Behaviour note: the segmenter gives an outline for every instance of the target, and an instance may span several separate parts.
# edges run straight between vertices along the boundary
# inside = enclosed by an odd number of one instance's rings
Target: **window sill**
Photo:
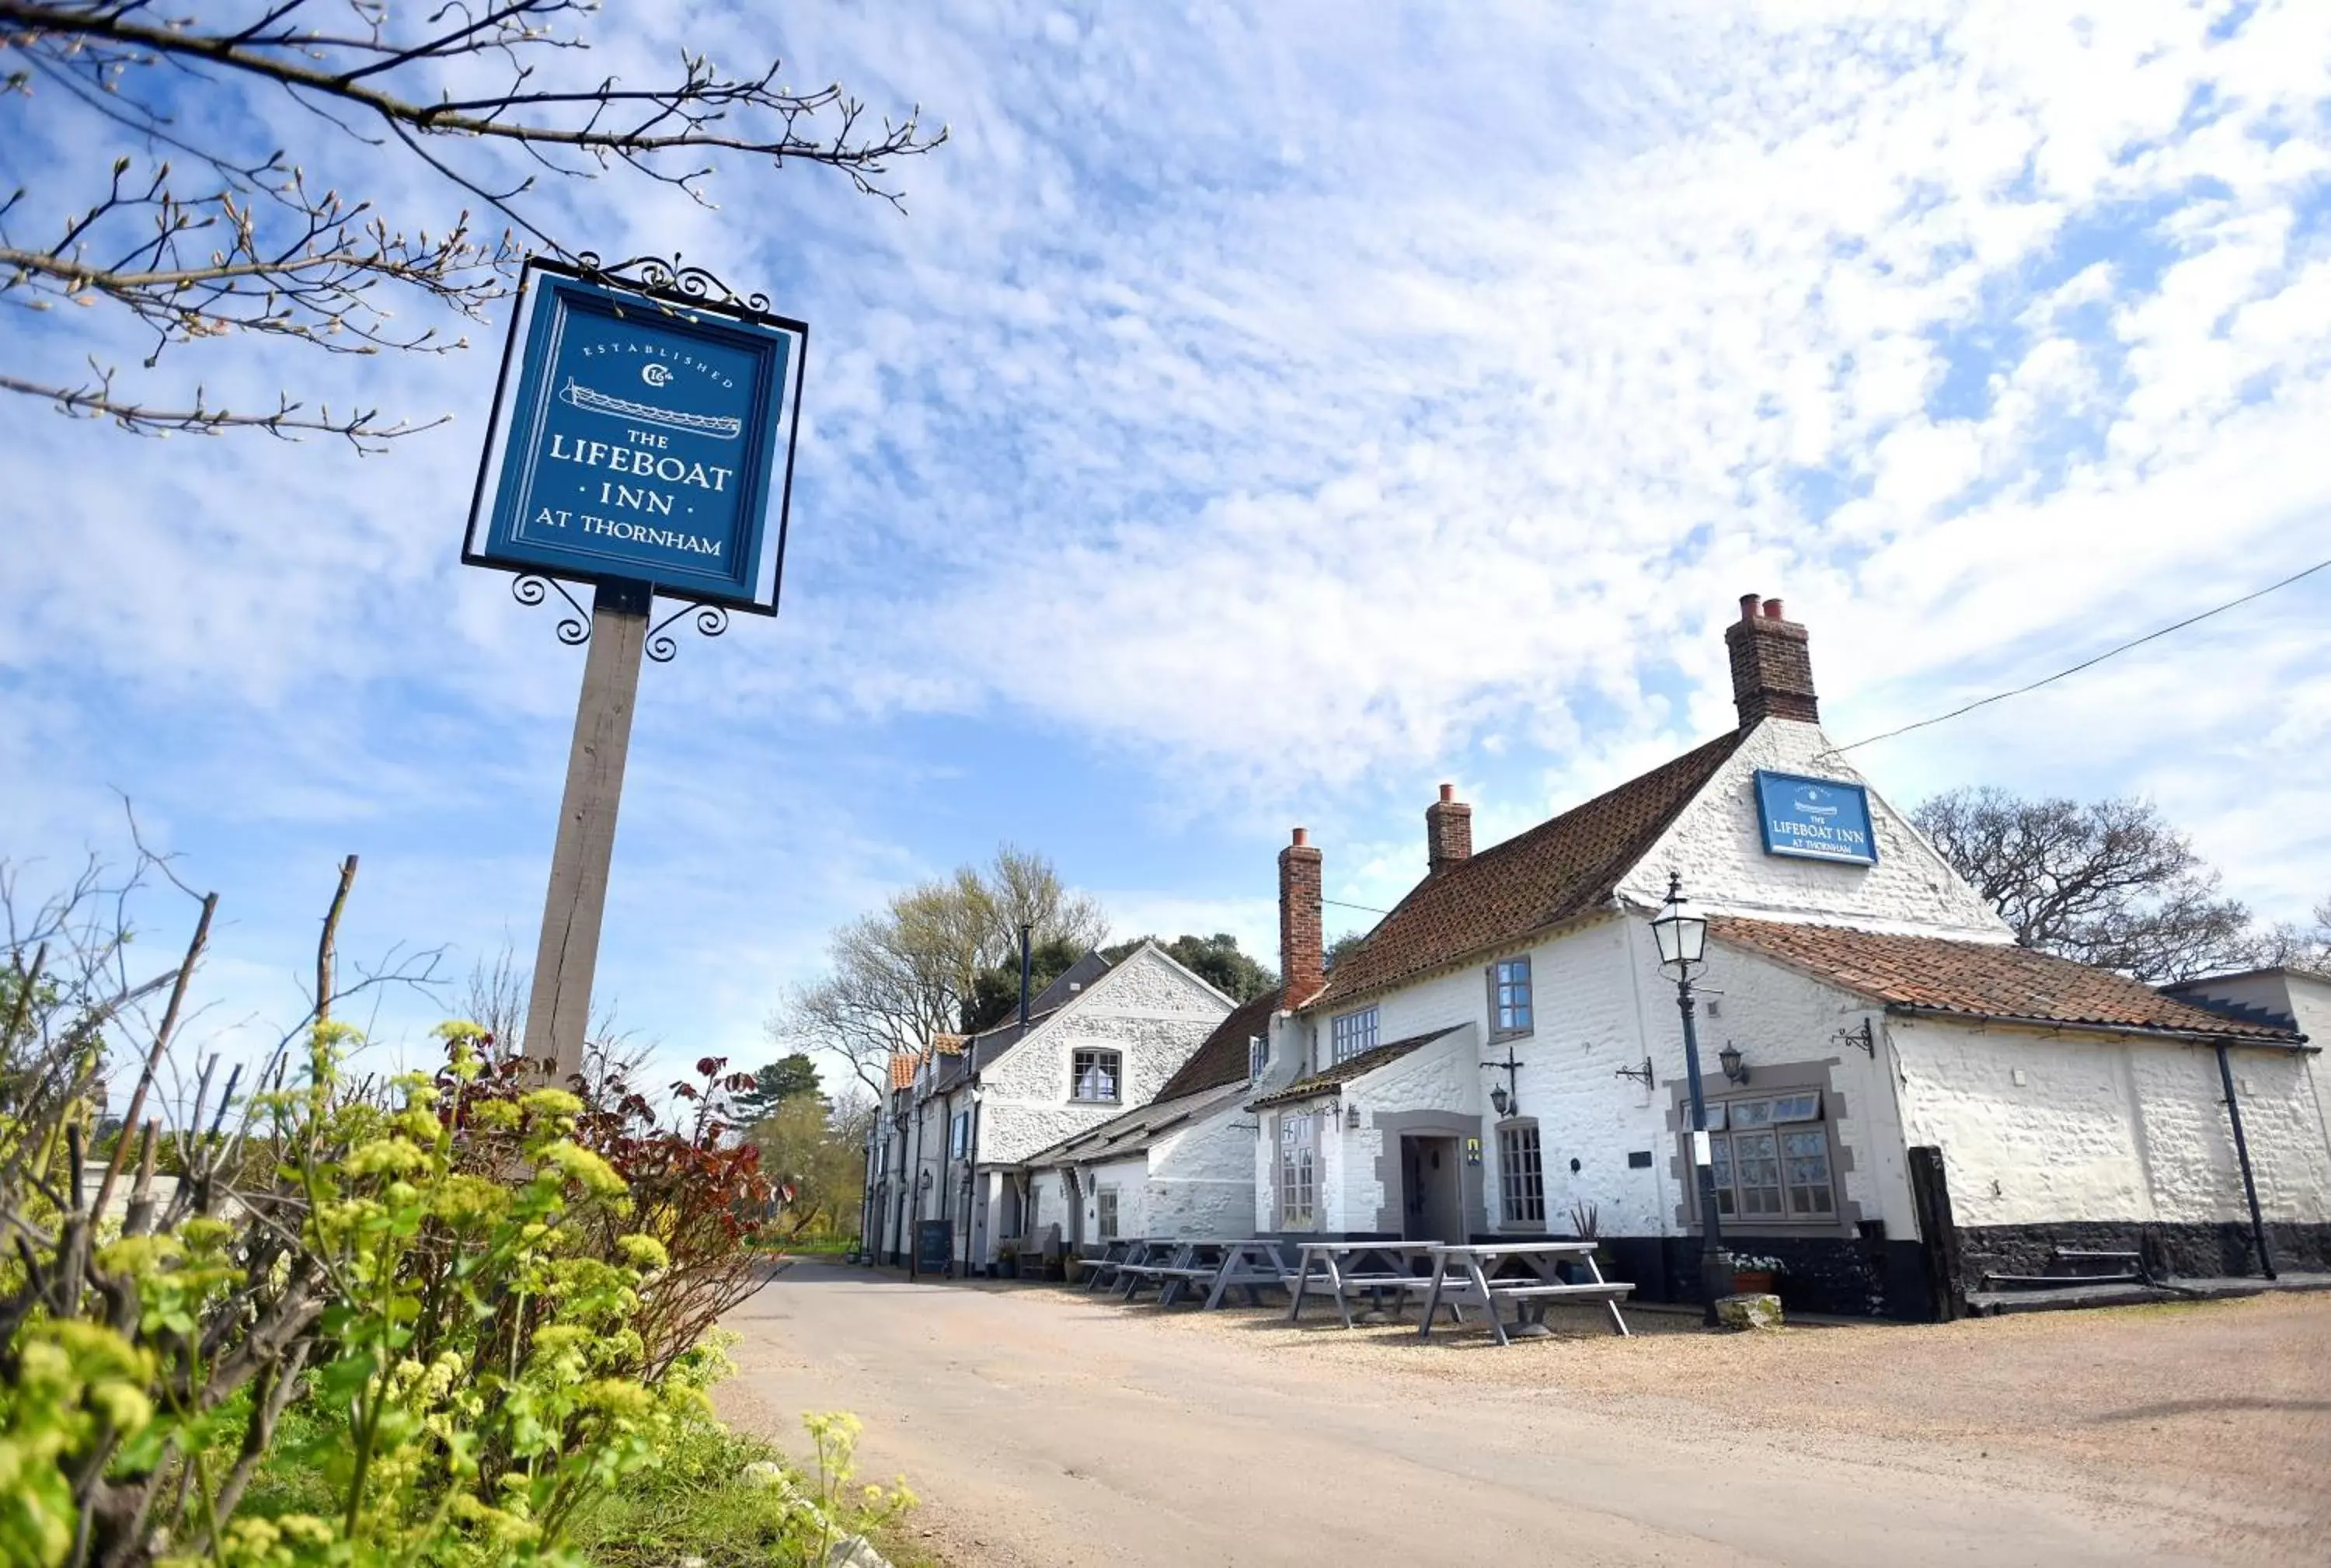
[[[1493,1044],[1532,1039],[1535,1033],[1534,1029],[1502,1031],[1492,1030],[1488,1036],[1489,1042]]]
[[[1070,1103],[1074,1105],[1118,1106],[1123,1103],[1119,1098],[1100,1098],[1083,1097],[1073,1097]]]

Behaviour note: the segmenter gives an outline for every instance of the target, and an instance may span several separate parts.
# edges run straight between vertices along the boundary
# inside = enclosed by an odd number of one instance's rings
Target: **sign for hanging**
[[[775,613],[789,502],[806,325],[767,313],[763,298],[740,302],[697,281],[706,275],[655,268],[639,281],[538,261],[530,263],[506,356],[463,556],[466,563],[579,581],[642,583],[659,594],[763,613]]]
[[[1765,851],[1768,854],[1871,866],[1878,863],[1878,851],[1870,822],[1866,789],[1858,784],[1759,770],[1754,777]]]

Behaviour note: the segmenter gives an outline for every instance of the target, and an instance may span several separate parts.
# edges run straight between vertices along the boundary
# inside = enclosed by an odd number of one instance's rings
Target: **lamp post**
[[[1692,1159],[1697,1174],[1702,1223],[1701,1283],[1705,1305],[1705,1322],[1711,1326],[1718,1322],[1717,1301],[1729,1291],[1729,1271],[1722,1263],[1722,1241],[1695,1027],[1696,1006],[1691,978],[1693,968],[1704,963],[1707,918],[1686,912],[1679,876],[1671,871],[1670,889],[1660,914],[1651,922],[1662,969],[1676,976],[1690,1098]]]

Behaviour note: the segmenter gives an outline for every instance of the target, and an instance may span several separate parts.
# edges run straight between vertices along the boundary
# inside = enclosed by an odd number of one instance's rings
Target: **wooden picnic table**
[[[1120,1238],[1107,1241],[1100,1259],[1087,1260],[1083,1290],[1089,1295],[1107,1280],[1113,1282],[1121,1266],[1137,1248],[1145,1248],[1150,1244],[1145,1238]]]
[[[1402,1240],[1299,1241],[1300,1261],[1290,1286],[1289,1322],[1298,1322],[1315,1272],[1335,1302],[1346,1329],[1354,1326],[1349,1300],[1354,1291],[1365,1291],[1379,1302],[1387,1292],[1399,1292],[1395,1314],[1409,1294],[1428,1289],[1434,1242]],[[1451,1316],[1456,1315],[1455,1302],[1451,1303]]]
[[[1604,1306],[1615,1334],[1631,1336],[1617,1303],[1632,1292],[1632,1284],[1603,1281],[1594,1257],[1594,1241],[1518,1240],[1460,1244],[1436,1244],[1431,1248],[1432,1272],[1420,1337],[1429,1335],[1437,1306],[1460,1302],[1480,1305],[1499,1345],[1509,1344],[1508,1329],[1498,1315],[1498,1301],[1512,1300],[1516,1309],[1516,1327],[1542,1328],[1546,1307],[1558,1300],[1599,1301]],[[1555,1267],[1565,1259],[1584,1262],[1592,1282],[1568,1283],[1559,1280]]]

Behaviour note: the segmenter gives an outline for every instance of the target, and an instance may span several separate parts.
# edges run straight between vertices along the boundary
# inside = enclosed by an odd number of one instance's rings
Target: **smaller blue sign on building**
[[[1766,853],[1873,867],[1879,860],[1865,788],[1860,784],[1759,770],[1754,776],[1764,847]]]
[[[634,582],[668,596],[769,614],[775,609],[806,326],[766,313],[765,300],[736,305],[684,294],[690,275],[661,270],[642,283],[535,261],[503,373],[507,401],[498,404],[464,555],[465,562],[587,582]],[[773,501],[778,511],[774,538],[766,524]]]

